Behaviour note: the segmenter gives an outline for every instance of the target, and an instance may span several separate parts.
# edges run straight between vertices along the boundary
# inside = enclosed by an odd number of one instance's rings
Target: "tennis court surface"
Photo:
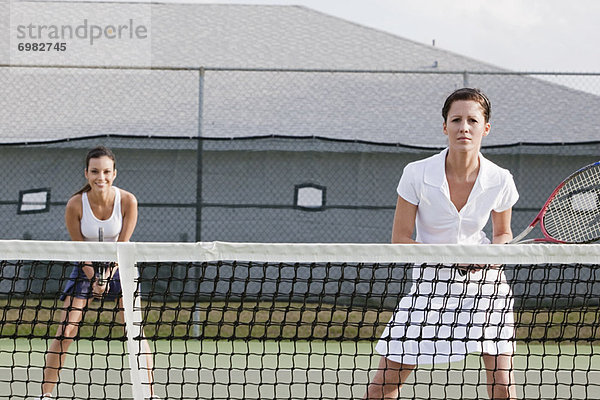
[[[380,356],[374,348],[399,301],[414,284],[414,269],[426,264],[442,269],[452,265],[491,264],[502,269],[513,293],[516,343],[514,374],[518,398],[596,399],[600,390],[600,366],[599,325],[600,273],[595,262],[600,259],[600,245],[509,245],[503,246],[306,244],[182,243],[168,244],[142,243],[128,244],[14,241],[0,241],[0,250],[4,256],[0,281],[3,324],[0,329],[0,392],[3,399],[29,399],[39,396],[45,357],[59,325],[64,303],[59,300],[60,290],[78,260],[119,261],[124,291],[123,302],[126,331],[115,312],[116,302],[95,300],[86,310],[77,337],[71,347],[54,394],[59,399],[146,398],[151,388],[158,397],[184,399],[208,398],[229,399],[268,398],[319,399],[362,398],[378,367]],[[462,361],[420,366],[401,390],[402,399],[487,398],[486,373],[479,353],[471,353]],[[150,345],[149,356],[141,345],[143,337]],[[153,383],[148,382],[148,370],[153,370]]]

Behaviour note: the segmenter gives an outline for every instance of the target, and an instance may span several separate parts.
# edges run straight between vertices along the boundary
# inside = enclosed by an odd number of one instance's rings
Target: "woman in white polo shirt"
[[[377,351],[382,355],[378,371],[368,387],[367,398],[397,398],[402,384],[417,365],[444,363],[461,360],[470,352],[481,352],[487,375],[489,397],[496,399],[507,399],[516,397],[513,374],[514,326],[512,294],[502,271],[492,268],[465,271],[459,266],[444,266],[424,265],[413,269],[413,284],[409,294],[402,298],[376,347]],[[480,153],[482,139],[490,132],[490,102],[482,92],[476,89],[464,88],[456,91],[447,98],[442,110],[444,134],[448,136],[448,147],[439,154],[407,165],[400,180],[392,237],[392,243],[444,243],[483,244],[490,243],[483,230],[491,214],[493,226],[493,243],[505,243],[511,240],[511,210],[519,197],[511,174],[483,157]],[[416,240],[411,239],[416,228]]]

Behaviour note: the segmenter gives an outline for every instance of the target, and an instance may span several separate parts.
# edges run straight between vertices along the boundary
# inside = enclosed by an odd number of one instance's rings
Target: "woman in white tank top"
[[[98,241],[101,227],[104,241],[129,241],[136,225],[138,213],[135,195],[111,185],[116,177],[115,156],[109,148],[99,146],[87,153],[85,173],[87,184],[70,198],[66,206],[65,219],[67,229],[72,240],[79,241]],[[39,399],[52,399],[51,394],[58,380],[60,369],[64,363],[68,348],[77,334],[80,321],[84,315],[84,311],[94,299],[102,299],[102,307],[107,307],[106,300],[116,300],[119,308],[119,322],[123,322],[123,308],[118,266],[113,265],[107,269],[107,282],[101,284],[95,277],[95,272],[90,262],[85,262],[78,265],[72,272],[61,299],[64,300],[64,309],[61,323],[47,353],[42,386],[42,395]],[[151,354],[146,340],[142,340],[146,353]],[[147,362],[150,372],[152,369],[152,358],[149,354]],[[149,371],[149,378],[152,383],[154,379]]]
[[[99,219],[94,213],[91,207],[87,192],[81,193],[81,203],[82,211],[80,223],[80,231],[85,241],[98,241],[100,227],[103,231],[103,241],[117,242],[123,225],[123,217],[121,207],[121,190],[113,185],[112,192],[107,195],[114,198],[113,205],[109,218],[105,219]]]

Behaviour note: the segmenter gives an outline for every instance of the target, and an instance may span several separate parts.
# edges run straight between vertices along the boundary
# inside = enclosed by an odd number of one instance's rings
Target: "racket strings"
[[[548,235],[555,239],[571,243],[582,243],[594,241],[600,238],[600,203],[599,199],[600,191],[600,166],[595,165],[577,173],[568,180],[564,184],[549,204],[543,219],[543,225]]]

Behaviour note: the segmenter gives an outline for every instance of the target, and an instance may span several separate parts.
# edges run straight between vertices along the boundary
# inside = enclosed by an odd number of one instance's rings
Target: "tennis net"
[[[600,391],[600,271],[597,266],[600,255],[599,245],[394,245],[364,244],[118,243],[0,241],[0,301],[3,307],[0,334],[0,393],[10,399],[28,399],[40,396],[46,360],[66,310],[73,311],[73,304],[59,299],[73,269],[81,260],[118,263],[122,288],[123,322],[117,312],[118,304],[106,298],[94,300],[82,310],[82,317],[52,395],[64,399],[134,398],[223,399],[273,398],[316,399],[362,398],[378,371],[381,354],[408,364],[415,360],[420,364],[400,390],[404,399],[487,398],[486,369],[479,353],[514,347],[514,385],[518,398],[594,398]],[[420,343],[428,341],[433,342],[434,353]],[[392,317],[396,322],[393,329],[385,329]],[[465,358],[459,355],[472,350]]]

